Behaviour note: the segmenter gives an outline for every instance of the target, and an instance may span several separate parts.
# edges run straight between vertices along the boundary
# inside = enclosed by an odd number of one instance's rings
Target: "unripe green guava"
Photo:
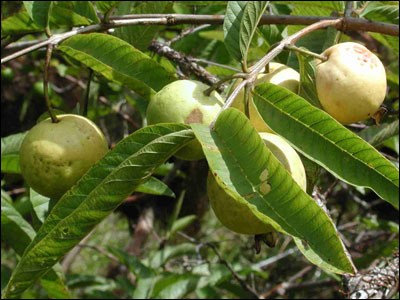
[[[147,120],[149,125],[161,123],[181,123],[185,124],[198,123],[209,126],[217,116],[224,103],[222,97],[214,90],[209,97],[204,95],[204,91],[210,87],[201,82],[192,80],[179,80],[171,83],[162,88],[150,101],[147,111]],[[176,157],[186,160],[197,160],[205,157],[201,145],[197,140],[194,140],[175,154]]]
[[[37,192],[45,196],[52,198],[59,198],[79,180],[86,171],[102,157],[108,150],[107,142],[103,134],[100,130],[93,122],[86,118],[78,115],[65,114],[63,115],[58,115],[59,122],[53,123],[50,118],[39,123],[32,128],[25,137],[21,146],[20,153],[20,164],[22,176],[31,187]]]
[[[318,61],[316,68],[316,86],[319,100],[323,109],[334,118],[342,124],[347,125],[356,122],[365,120],[374,114],[379,108],[385,98],[387,85],[385,69],[378,57],[362,45],[351,42],[336,44],[321,53],[329,59],[323,62]]]
[[[258,75],[254,85],[255,86],[262,83],[272,83],[288,89],[289,90],[297,94],[300,80],[300,74],[295,70],[289,67],[279,63],[271,62],[269,65],[269,73],[265,74],[263,73]],[[258,112],[254,104],[252,97],[250,95],[249,104],[249,113],[250,121],[255,129],[259,132],[273,132],[270,128],[264,121]],[[233,102],[231,107],[237,108],[239,110],[244,113],[245,111],[244,92],[243,88],[238,94]],[[238,79],[235,83],[232,91],[239,85],[242,79]]]
[[[229,194],[228,189],[223,187],[218,184],[213,174],[209,172],[207,180],[207,191],[211,206],[216,216],[223,225],[236,233],[254,235],[269,233],[275,230],[269,223],[267,218],[261,213],[255,210],[249,209],[252,205],[242,197],[236,198]],[[275,134],[263,132],[259,133],[265,144],[268,148],[292,176],[293,180],[306,192],[306,175],[304,167],[300,158],[296,151],[281,137]]]

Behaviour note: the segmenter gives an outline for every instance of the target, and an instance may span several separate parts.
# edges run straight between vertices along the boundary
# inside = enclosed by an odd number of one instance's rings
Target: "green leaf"
[[[399,55],[399,37],[397,36],[391,36],[378,33],[375,33],[371,32],[370,35],[375,39],[390,49],[392,49],[395,53],[398,57]]]
[[[18,255],[22,256],[24,251],[36,234],[34,230],[30,225],[14,207],[12,201],[6,193],[2,189],[1,194],[1,236],[3,241],[14,249]],[[63,276],[60,271],[60,266],[58,265],[54,267],[40,279],[41,284],[45,289],[50,297],[54,299],[71,299],[63,278]]]
[[[184,189],[179,196],[179,197],[174,206],[174,209],[168,221],[168,225],[167,228],[169,232],[172,230],[173,225],[178,218],[179,214],[181,210],[182,205],[185,195],[186,191]]]
[[[155,269],[159,268],[163,266],[171,259],[185,255],[190,255],[196,253],[196,245],[188,243],[184,243],[174,246],[167,246],[164,248],[156,252],[150,259],[150,263],[148,264],[151,268]]]
[[[26,11],[22,11],[14,14],[8,17],[1,21],[1,37],[2,39],[8,36],[12,35],[16,35],[28,33],[39,32],[43,30],[42,28],[33,22],[29,15]]]
[[[195,290],[200,280],[200,276],[188,273],[190,274],[171,274],[163,277],[156,282],[153,291],[152,299],[182,299],[187,295]]]
[[[278,134],[285,138],[299,151],[307,157],[314,161],[345,182],[357,186],[368,187],[375,191],[378,195],[398,209],[399,205],[399,171],[374,148],[335,120],[323,111],[311,105],[306,100],[283,88],[270,84],[263,84],[256,87],[253,101],[264,121]]]
[[[368,128],[364,129],[358,133],[359,136],[375,147],[379,146],[387,140],[391,138],[399,135],[399,120],[396,120],[390,123],[383,124],[380,126],[372,126]]]
[[[394,5],[381,5],[373,2],[373,1],[369,3],[369,4],[361,16],[369,20],[377,22],[381,22],[395,24],[399,25],[399,7]]]
[[[23,1],[25,7],[29,15],[34,22],[39,26],[43,28],[44,28],[48,25],[49,19],[49,15],[51,8],[52,1]]]
[[[197,216],[195,215],[189,215],[179,219],[174,222],[172,227],[168,235],[167,239],[171,239],[178,231],[182,231],[183,230],[194,222],[197,218]]]
[[[41,225],[44,221],[46,217],[49,210],[49,208],[50,198],[44,196],[36,192],[32,189],[30,189],[30,200],[32,205],[33,211],[34,216],[39,224]]]
[[[118,5],[121,1],[95,1],[97,9],[103,14],[105,14],[112,9]]]
[[[62,257],[85,237],[92,229],[112,212],[128,196],[142,183],[149,178],[156,169],[178,150],[193,139],[193,133],[188,126],[181,124],[163,124],[142,128],[121,141],[87,172],[72,189],[59,199],[19,262],[5,291],[3,297],[8,298],[18,298],[24,290],[30,286],[45,273]]]
[[[241,22],[246,5],[248,1],[229,1],[228,3],[224,21],[223,25],[224,33],[224,39],[226,47],[231,56],[241,63],[242,57],[240,46],[240,32]]]
[[[76,4],[82,1],[56,1],[52,7],[51,11],[50,20],[50,24],[52,28],[60,28],[67,27],[82,26],[89,25],[95,23],[99,23],[99,19],[93,19],[94,16],[90,14],[86,15],[87,11],[82,10],[82,4]]]
[[[116,248],[109,247],[108,250],[115,256],[119,259],[121,263],[128,267],[129,270],[136,276],[140,278],[145,278],[154,277],[155,275],[155,271],[145,265],[135,256]]]
[[[140,185],[135,191],[150,194],[157,195],[161,195],[175,198],[175,195],[173,191],[164,183],[158,179],[154,177],[150,177],[147,181]]]
[[[15,134],[1,139],[1,172],[6,173],[15,173],[20,174],[19,155],[19,150],[25,136],[28,133],[26,132]]]
[[[164,86],[173,81],[173,74],[169,72],[159,64],[146,55],[120,39],[109,35],[98,33],[74,36],[63,42],[58,48],[59,49],[102,75],[108,79],[129,87],[147,100]]]
[[[299,64],[300,76],[300,84],[299,95],[309,101],[313,105],[318,108],[322,108],[319,101],[315,84],[315,74],[316,72],[314,62],[313,64],[314,59],[310,57],[306,57],[302,55],[297,55]]]
[[[125,26],[115,29],[114,35],[118,37],[127,42],[136,48],[141,51],[146,51],[152,40],[155,39],[156,35],[164,26],[148,25],[136,25],[132,26]],[[162,14],[171,12],[173,1],[144,1],[137,5],[130,13],[133,14]],[[119,5],[126,4],[125,0]],[[126,12],[121,11],[121,14],[126,14]]]
[[[100,23],[100,20],[97,15],[96,11],[91,1],[71,1],[72,3],[72,10],[76,13],[81,16],[83,16],[90,20],[95,24]]]
[[[242,203],[247,203],[248,209],[265,222],[270,224],[277,230],[301,239],[307,243],[309,247],[323,259],[325,265],[330,265],[329,269],[337,273],[354,272],[354,268],[351,261],[347,256],[343,245],[331,220],[322,208],[298,186],[291,176],[265,145],[260,137],[244,114],[235,109],[230,108],[221,113],[213,130],[199,124],[191,124],[196,136],[201,143],[212,173],[222,182],[224,188]]]
[[[239,46],[241,53],[241,57],[243,57],[243,61],[247,63],[247,56],[252,39],[257,29],[258,24],[269,2],[270,1],[248,1],[246,6],[245,6],[240,26],[239,34],[240,38],[240,46]]]

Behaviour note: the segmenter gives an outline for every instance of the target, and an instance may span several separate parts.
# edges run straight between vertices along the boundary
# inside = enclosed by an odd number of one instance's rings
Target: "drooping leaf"
[[[178,150],[193,139],[193,133],[188,126],[180,124],[163,124],[142,128],[121,141],[97,163],[63,196],[58,201],[48,216],[32,242],[28,247],[14,271],[9,283],[3,295],[6,298],[18,298],[22,292],[50,269],[55,263],[85,237],[93,228],[113,211],[128,196],[142,183],[149,178],[156,169]]]
[[[59,49],[102,75],[108,79],[127,86],[143,97],[148,100],[158,91],[173,80],[173,74],[169,72],[159,64],[146,55],[120,39],[109,35],[98,33],[91,33],[93,34],[79,35],[70,38],[62,43],[58,48]]]
[[[260,137],[244,114],[235,109],[228,109],[220,114],[213,130],[199,124],[191,124],[196,136],[201,143],[212,173],[216,176],[218,184],[226,190],[238,201],[247,206],[250,211],[264,222],[273,226],[277,230],[289,234],[306,242],[313,251],[318,254],[324,263],[319,265],[337,273],[354,272],[354,266],[349,258],[331,220],[320,206],[298,186],[291,176],[265,145]]]
[[[399,205],[399,171],[374,148],[335,120],[323,111],[311,105],[306,100],[283,88],[270,84],[263,84],[256,87],[253,101],[264,121],[277,133],[285,138],[299,151],[304,155],[317,163],[342,180],[352,185],[368,187],[375,191],[378,195],[398,209]]]
[[[270,1],[248,1],[246,6],[245,6],[242,18],[240,25],[239,36],[240,34],[240,45],[239,47],[241,52],[241,56],[244,62],[247,62],[247,56],[252,39],[257,29],[258,24],[269,2]]]
[[[226,47],[231,56],[238,61],[241,62],[243,57],[242,56],[240,46],[240,26],[244,11],[245,7],[246,7],[247,1],[229,1],[227,7],[223,26],[224,32],[224,39]]]
[[[35,23],[36,24],[42,28],[46,27],[48,25],[49,19],[49,14],[51,9],[52,1],[23,1],[25,7],[28,13],[31,18]]]

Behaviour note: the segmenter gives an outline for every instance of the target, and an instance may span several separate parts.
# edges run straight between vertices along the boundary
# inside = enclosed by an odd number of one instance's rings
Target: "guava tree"
[[[219,298],[315,297],[318,287],[318,298],[361,297],[389,298],[398,296],[399,123],[398,116],[399,72],[398,61],[399,49],[398,2],[318,1],[25,1],[2,3],[2,226],[2,298]]]

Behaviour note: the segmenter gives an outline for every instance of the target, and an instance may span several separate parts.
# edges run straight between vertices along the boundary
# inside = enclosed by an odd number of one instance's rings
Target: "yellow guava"
[[[266,217],[255,209],[251,209],[252,205],[242,197],[234,197],[226,187],[218,184],[213,174],[209,172],[207,180],[207,191],[211,206],[216,216],[223,225],[236,233],[254,235],[269,233],[275,230],[271,225]],[[306,192],[306,176],[304,167],[299,156],[293,148],[281,137],[275,134],[263,132],[259,133],[265,144],[273,154],[282,164],[291,175],[294,181]]]
[[[185,124],[198,123],[203,124],[208,126],[217,116],[224,103],[222,97],[214,90],[209,97],[204,95],[204,91],[210,87],[201,82],[192,80],[177,80],[163,87],[151,100],[147,109],[147,120],[149,125],[161,123],[181,123]],[[175,154],[176,157],[186,160],[197,160],[205,157],[201,145],[197,140],[194,140]]]
[[[269,73],[265,74],[258,74],[256,82],[255,80],[254,86],[263,83],[272,83],[288,89],[289,90],[297,94],[300,80],[300,74],[295,70],[289,67],[279,63],[271,62],[269,65]],[[270,128],[264,121],[258,112],[253,102],[252,97],[248,100],[250,101],[249,110],[250,121],[255,129],[259,132],[273,132]],[[239,110],[244,113],[245,111],[244,92],[243,88],[238,94],[231,106]],[[238,79],[235,83],[232,91],[239,85],[242,79]]]
[[[31,187],[37,192],[45,196],[52,198],[59,198],[79,180],[85,172],[105,154],[108,150],[107,142],[104,136],[100,130],[93,122],[86,118],[78,115],[68,114],[58,115],[59,123],[53,123],[50,118],[39,123],[32,128],[25,137],[21,146],[20,153],[20,164],[22,176],[28,184]]]
[[[316,68],[316,86],[319,100],[323,109],[334,118],[341,123],[345,125],[364,120],[373,115],[379,108],[385,98],[387,85],[385,69],[378,57],[362,45],[351,42],[336,44],[326,50],[321,54],[327,56],[328,60],[323,62],[318,61]]]

